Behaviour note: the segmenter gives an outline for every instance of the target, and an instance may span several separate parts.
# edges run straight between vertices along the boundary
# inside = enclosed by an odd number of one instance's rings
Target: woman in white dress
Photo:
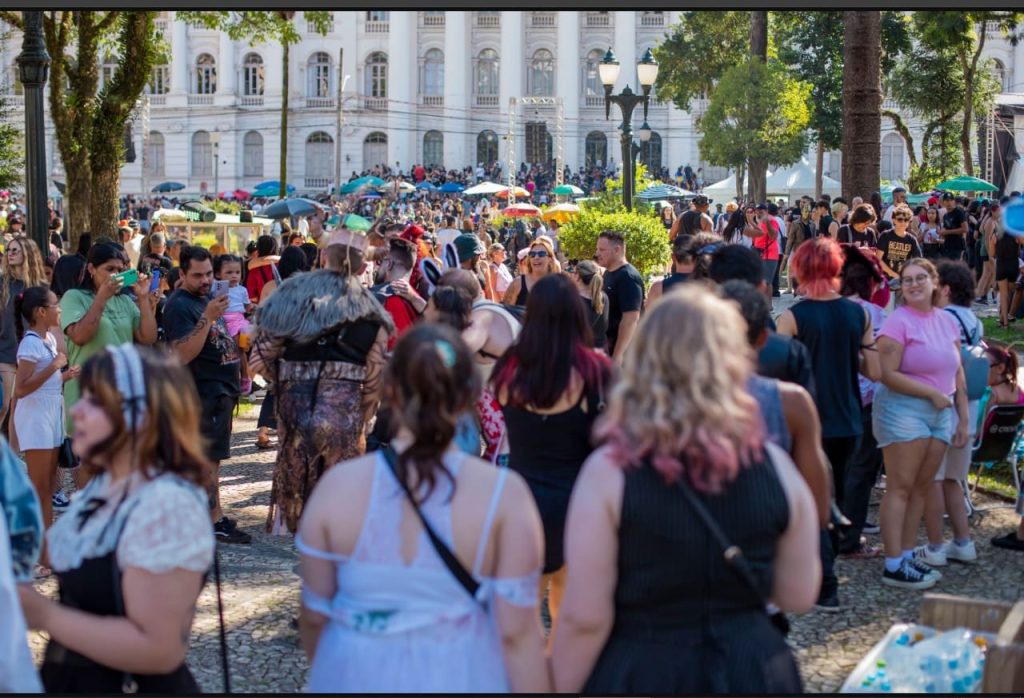
[[[391,443],[396,452],[374,452],[327,470],[305,510],[296,543],[301,555],[304,600],[299,629],[311,666],[308,688],[311,692],[479,693],[551,691],[538,603],[538,583],[543,557],[542,528],[530,491],[516,473],[459,452],[453,444],[457,417],[471,407],[480,389],[471,354],[455,329],[426,323],[409,331],[397,344],[386,374],[386,393],[399,428]],[[438,538],[433,541],[421,521],[425,520]]]

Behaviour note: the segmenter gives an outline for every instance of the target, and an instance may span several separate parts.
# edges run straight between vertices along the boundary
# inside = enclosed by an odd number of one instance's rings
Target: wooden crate
[[[972,599],[940,594],[926,594],[922,602],[920,617],[921,624],[943,631],[959,627],[997,634],[997,641],[987,648],[984,676],[981,689],[982,693],[1024,693],[1024,600],[1015,603]]]

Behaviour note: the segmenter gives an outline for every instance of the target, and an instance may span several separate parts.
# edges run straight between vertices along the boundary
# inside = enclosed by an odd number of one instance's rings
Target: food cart
[[[153,220],[162,223],[166,229],[169,241],[184,239],[189,245],[194,244],[209,248],[219,242],[230,254],[244,256],[247,243],[263,234],[269,234],[273,223],[271,219],[254,216],[251,223],[240,221],[238,216],[218,213],[214,221],[205,223],[195,219],[199,217],[189,211],[166,209],[160,209],[153,214]]]

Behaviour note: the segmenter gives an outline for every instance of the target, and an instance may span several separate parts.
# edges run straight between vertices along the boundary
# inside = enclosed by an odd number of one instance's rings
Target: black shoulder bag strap
[[[740,548],[730,542],[721,528],[694,492],[684,476],[678,479],[677,484],[687,501],[700,518],[712,537],[722,550],[725,563],[737,576],[751,594],[769,615],[771,623],[785,636],[789,631],[789,622],[781,611],[768,609],[768,601],[761,593],[751,570]],[[766,451],[765,457],[770,458]]]
[[[970,347],[977,346],[980,342],[977,332],[973,333],[969,332],[963,320],[960,315],[950,308],[946,306],[945,310],[955,317],[963,331],[963,335],[967,338]]]
[[[398,470],[397,455],[393,448],[389,445],[382,449],[382,453],[391,471],[401,486],[407,498],[422,524],[435,550],[450,571],[471,597],[475,600],[480,584],[457,558],[445,543],[441,540],[423,514],[408,485],[402,477]]]

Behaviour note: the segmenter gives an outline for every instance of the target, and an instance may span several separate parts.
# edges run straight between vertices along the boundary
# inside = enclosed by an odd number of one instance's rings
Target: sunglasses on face
[[[911,217],[903,216],[893,216],[891,220],[896,221],[909,222],[911,219]]]
[[[536,251],[530,251],[528,254],[529,257],[534,258],[543,258],[548,256],[547,250],[538,250]]]

